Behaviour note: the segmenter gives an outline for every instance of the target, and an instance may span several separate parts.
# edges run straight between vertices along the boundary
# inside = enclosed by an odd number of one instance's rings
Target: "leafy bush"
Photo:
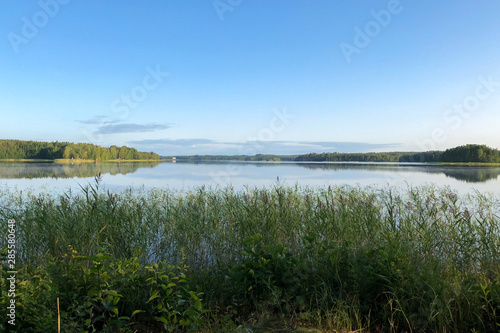
[[[293,327],[300,324],[333,331],[366,329],[372,331],[498,331],[500,322],[500,202],[495,197],[479,193],[461,197],[448,188],[424,187],[402,190],[341,187],[329,188],[293,188],[277,185],[268,189],[247,189],[238,192],[231,188],[212,190],[203,188],[185,193],[173,193],[167,190],[109,193],[96,186],[84,187],[81,193],[66,193],[60,196],[0,191],[0,220],[16,219],[17,232],[18,323],[23,332],[55,331],[57,319],[57,299],[59,297],[62,329],[66,331],[115,332],[163,330],[172,331],[219,331],[242,328],[263,318],[275,317]],[[8,301],[6,281],[2,280],[1,305]],[[5,228],[0,231],[3,248],[7,239]],[[3,320],[0,330],[7,328]]]

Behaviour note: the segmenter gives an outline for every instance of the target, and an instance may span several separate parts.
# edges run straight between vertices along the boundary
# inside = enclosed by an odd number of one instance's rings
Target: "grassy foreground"
[[[57,332],[57,297],[60,301],[61,332],[158,332],[162,331],[255,332],[321,331],[328,332],[498,332],[500,328],[500,241],[499,202],[493,197],[477,193],[470,196],[459,196],[448,188],[420,187],[405,190],[341,187],[312,189],[277,186],[236,191],[230,188],[213,190],[203,188],[184,194],[163,190],[111,193],[100,190],[99,182],[80,191],[61,196],[0,191],[0,207],[2,260],[7,259],[7,219],[16,220],[17,253],[16,332]],[[1,288],[1,308],[5,309],[9,300],[5,278],[7,269],[4,264]],[[11,328],[2,314],[0,332]]]

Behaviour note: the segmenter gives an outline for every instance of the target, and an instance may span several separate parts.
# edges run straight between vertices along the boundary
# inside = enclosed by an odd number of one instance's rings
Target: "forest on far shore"
[[[0,140],[0,159],[44,159],[48,160],[63,159],[88,160],[102,161],[111,160],[160,160],[159,155],[152,152],[140,152],[133,148],[124,146],[120,147],[115,146],[107,147],[102,147],[97,145],[85,143],[53,142],[21,141],[22,140]]]
[[[245,155],[202,155],[176,156],[177,161],[195,162],[200,161],[286,161],[309,162],[431,162],[454,163],[500,163],[500,151],[485,145],[469,144],[441,151],[411,152],[381,152],[359,153],[344,153],[334,152],[312,153],[300,155],[287,155],[259,154],[251,156]],[[165,159],[170,159],[172,156],[161,156]]]
[[[500,163],[500,151],[485,145],[469,144],[441,151],[411,152],[356,153],[324,153],[318,154],[314,153],[310,154],[300,155],[295,158],[295,161],[325,161],[340,162],[344,161],[369,162],[432,162],[455,163]]]
[[[210,155],[176,156],[177,161],[264,161],[345,162],[420,162],[465,163],[500,163],[500,151],[485,145],[469,144],[441,151],[411,152],[381,152],[359,153],[342,153],[334,152],[314,153],[299,155],[288,155],[258,154],[253,156],[241,155]],[[87,143],[51,142],[24,141],[18,140],[0,140],[0,159],[43,159],[48,160],[65,159],[105,161],[109,160],[160,160],[160,156],[152,152],[140,152],[136,149],[124,146],[120,147],[115,146],[105,147]],[[170,157],[162,156],[165,160]]]

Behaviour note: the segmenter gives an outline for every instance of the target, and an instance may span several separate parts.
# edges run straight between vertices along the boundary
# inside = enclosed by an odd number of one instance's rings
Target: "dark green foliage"
[[[429,151],[416,153],[400,152],[378,153],[323,153],[319,154],[315,153],[300,155],[294,159],[296,161],[348,162],[440,162],[460,162],[467,163],[471,162],[482,163],[500,163],[500,152],[497,150],[484,145],[467,145],[449,149],[445,151]]]
[[[306,304],[304,284],[308,272],[301,264],[300,260],[289,251],[283,244],[269,245],[262,244],[262,237],[259,233],[244,240],[245,248],[242,252],[242,261],[230,268],[228,281],[234,289],[232,294],[237,304],[248,309],[263,311],[273,309],[283,312],[288,312],[295,308],[304,310]]]
[[[0,321],[0,332],[5,332],[12,331],[32,333],[57,331],[56,317],[57,316],[56,301],[56,295],[50,274],[42,267],[29,270],[25,267],[21,269],[17,269],[15,299],[16,300],[15,319],[15,328],[6,322],[11,319],[5,315],[4,311],[9,303],[10,299],[7,292],[9,290],[6,279],[9,275],[7,273],[7,266],[3,265],[2,274],[2,278],[0,282],[0,305],[2,308],[2,317]],[[6,247],[1,251],[6,252]]]
[[[197,293],[191,290],[186,276],[187,266],[179,266],[175,267],[155,264],[146,268],[151,276],[147,279],[148,283],[151,287],[151,295],[147,301],[152,307],[153,316],[158,322],[162,323],[164,328],[168,331],[174,331],[179,328],[189,329],[195,331],[202,322],[202,316],[209,311],[203,309],[201,297],[203,293]]]
[[[500,163],[500,155],[498,150],[489,147],[484,145],[464,145],[466,146],[461,146],[444,151],[441,157],[441,162],[468,162],[491,163]]]
[[[301,155],[295,158],[295,161],[315,161],[338,162],[398,162],[400,158],[409,153],[399,152],[377,153],[321,153],[320,154],[314,153],[309,154]]]
[[[159,155],[152,153],[147,153],[139,152],[134,148],[123,146],[119,148],[115,146],[107,148],[91,144],[81,143],[77,144],[65,142],[41,142],[31,141],[9,140],[0,140],[0,159],[46,159],[50,160],[57,159],[72,159],[95,160],[113,160],[117,159],[128,160],[159,160]]]
[[[428,152],[424,152],[418,153],[405,155],[400,157],[399,160],[401,162],[417,162],[421,163],[428,162],[441,162],[443,152],[439,151],[426,151]]]
[[[452,162],[461,163],[500,163],[500,152],[496,149],[491,148],[485,145],[478,145],[470,144],[449,149],[443,152],[441,151],[433,151],[411,154],[400,157],[400,162]]]
[[[62,158],[65,147],[70,143],[62,142],[41,142],[31,141],[9,140],[0,140],[0,159],[53,159]]]
[[[246,155],[204,155],[182,156],[178,156],[175,158],[179,161],[187,161],[191,162],[204,161],[293,161],[298,155],[285,155],[263,154],[257,154],[252,156]],[[172,157],[162,156],[162,158],[168,159]]]
[[[328,331],[359,330],[378,332],[497,332],[500,324],[500,205],[497,198],[478,193],[468,196],[459,196],[448,188],[422,187],[403,190],[341,187],[306,189],[277,186],[236,191],[230,188],[215,190],[199,189],[193,192],[173,193],[167,190],[109,193],[102,190],[98,185],[83,188],[80,194],[68,193],[60,196],[0,191],[0,221],[16,219],[19,281],[19,325],[26,331],[54,331],[56,314],[56,298],[60,297],[65,331],[106,331],[111,332],[168,330],[217,332],[251,324],[255,328],[269,318],[276,318],[288,327],[303,325]],[[1,280],[1,302],[7,301],[5,280]],[[5,246],[6,228],[2,228],[0,246]]]
[[[60,301],[61,332],[119,332],[130,333],[135,331],[134,327],[148,328],[159,331],[162,326],[168,331],[188,330],[195,331],[207,311],[202,309],[201,294],[190,289],[186,275],[187,266],[173,267],[161,262],[148,266],[141,265],[137,257],[121,260],[100,252],[92,256],[81,256],[70,244],[65,254],[60,257],[50,257],[33,269],[28,266],[18,269],[16,297],[16,328],[18,332],[51,332],[57,330],[57,297]],[[9,300],[6,286],[2,278],[2,291],[0,300],[3,307]],[[0,328],[3,332],[9,326],[2,317]]]

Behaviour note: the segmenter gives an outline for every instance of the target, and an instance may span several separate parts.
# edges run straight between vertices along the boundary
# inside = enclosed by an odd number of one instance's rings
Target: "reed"
[[[219,314],[237,325],[249,324],[258,312],[261,319],[267,316],[332,331],[366,329],[376,331],[496,331],[500,329],[500,245],[499,200],[492,195],[478,193],[460,196],[450,188],[428,186],[403,189],[347,186],[317,188],[287,187],[279,184],[266,188],[246,188],[238,192],[232,188],[214,189],[203,187],[184,193],[164,189],[132,190],[116,193],[101,189],[99,179],[96,183],[82,188],[80,192],[60,195],[24,193],[3,189],[0,194],[0,220],[15,219],[17,223],[18,265],[28,270],[43,267],[52,260],[64,257],[69,244],[83,256],[94,256],[103,252],[119,261],[136,257],[141,268],[160,262],[187,267],[187,275],[193,287],[204,294],[204,307],[213,314],[204,318],[209,331]],[[1,246],[5,246],[6,232],[4,227]],[[137,299],[131,301],[137,308],[142,302]]]

